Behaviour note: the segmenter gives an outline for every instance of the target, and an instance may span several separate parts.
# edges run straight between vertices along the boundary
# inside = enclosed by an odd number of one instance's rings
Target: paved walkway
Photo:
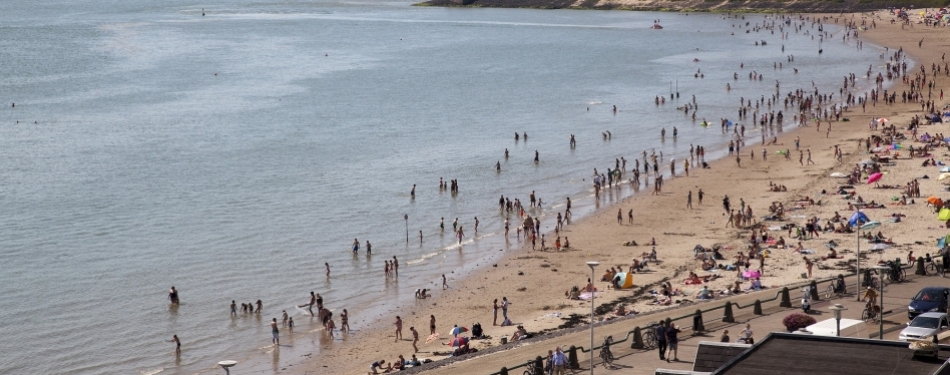
[[[681,335],[678,357],[680,361],[660,361],[656,350],[650,351],[630,349],[628,342],[612,346],[612,351],[617,358],[612,369],[606,369],[599,360],[595,358],[595,373],[640,374],[653,374],[656,368],[691,370],[699,341],[719,341],[722,331],[728,329],[733,342],[746,323],[751,324],[755,339],[760,339],[773,331],[786,332],[781,320],[791,312],[800,312],[801,292],[793,290],[790,294],[794,308],[778,308],[778,301],[762,305],[764,315],[752,315],[752,309],[734,309],[736,323],[723,323],[708,313],[704,316],[706,331],[701,335],[693,335],[689,327]],[[425,372],[430,373],[460,373],[486,374],[499,371],[503,366],[511,367],[547,353],[547,350],[560,346],[565,349],[573,345],[589,347],[590,340],[589,331],[584,331],[518,346],[514,346],[510,349],[458,362]],[[884,339],[896,340],[900,330],[908,320],[906,315],[907,303],[924,286],[950,286],[950,278],[908,275],[910,279],[904,283],[886,285],[884,299]],[[658,314],[652,314],[607,325],[595,327],[595,342],[598,346],[606,335],[611,335],[616,339],[620,339],[636,326],[645,326],[660,319],[685,315],[699,308],[705,309],[725,301],[721,300],[699,305],[691,305]],[[864,306],[864,302],[857,302],[852,285],[851,293],[840,298],[824,299],[813,303],[811,315],[818,321],[833,319],[833,314],[828,308],[835,304],[841,304],[848,309],[842,313],[842,318],[859,319]],[[735,297],[731,300],[743,305],[758,299],[769,299],[778,291],[774,289]],[[581,368],[574,373],[590,373],[589,353],[578,352]],[[879,328],[877,322],[868,323],[868,332],[876,338]],[[522,374],[526,368],[513,369],[511,374]],[[853,285],[853,276],[846,280]],[[677,324],[688,325],[684,320]]]

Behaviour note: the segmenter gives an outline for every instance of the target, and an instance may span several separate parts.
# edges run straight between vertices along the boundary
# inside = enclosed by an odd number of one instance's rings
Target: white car
[[[899,336],[899,340],[904,341],[920,339],[929,336],[942,333],[948,330],[950,323],[948,323],[948,317],[947,313],[933,312],[919,315],[912,320],[905,329],[900,332]]]

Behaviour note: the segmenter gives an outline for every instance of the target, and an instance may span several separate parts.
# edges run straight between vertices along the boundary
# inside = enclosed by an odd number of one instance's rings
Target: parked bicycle
[[[600,357],[603,362],[605,368],[613,368],[612,361],[614,360],[614,356],[610,350],[610,345],[612,342],[612,336],[607,336],[605,338],[600,351]]]
[[[655,330],[656,326],[650,326],[642,331],[642,341],[644,349],[651,350],[657,348],[658,344],[656,335]]]
[[[825,292],[825,297],[830,299],[833,295],[835,296],[839,296],[846,293],[846,284],[844,280],[844,275],[839,274],[837,278],[830,283]]]

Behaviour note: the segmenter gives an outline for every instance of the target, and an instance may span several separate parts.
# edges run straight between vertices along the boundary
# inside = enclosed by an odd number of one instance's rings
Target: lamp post
[[[590,327],[590,374],[593,375],[594,373],[594,336],[594,316],[595,312],[594,301],[594,296],[595,294],[593,286],[593,281],[595,278],[595,267],[599,265],[599,262],[595,261],[589,261],[585,263],[590,267],[591,271],[591,285],[592,287],[590,291],[591,295],[591,304]]]
[[[840,304],[835,304],[835,305],[829,308],[829,310],[832,310],[834,315],[834,319],[836,320],[836,336],[840,337],[840,329],[841,311],[846,310],[848,309],[844,307]]]
[[[407,245],[409,244],[409,240],[408,223],[408,214],[404,214],[404,218],[406,226],[406,241]]]
[[[883,313],[884,309],[883,305],[884,301],[884,287],[883,278],[885,274],[891,268],[886,266],[878,266],[874,267],[878,272],[880,279],[881,277],[880,288],[880,316],[878,317],[879,325],[879,340],[883,340]]]

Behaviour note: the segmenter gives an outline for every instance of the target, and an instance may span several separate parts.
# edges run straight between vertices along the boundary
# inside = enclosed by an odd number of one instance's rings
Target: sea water
[[[766,18],[725,19],[719,14],[696,14],[411,7],[409,2],[360,1],[139,1],[5,2],[0,5],[0,338],[0,374],[185,374],[210,371],[222,359],[253,360],[270,342],[268,322],[285,310],[296,318],[298,339],[282,341],[316,354],[329,343],[300,308],[315,290],[337,314],[347,307],[354,330],[371,324],[382,313],[410,302],[416,288],[440,289],[442,273],[453,283],[510,249],[501,238],[503,219],[496,205],[501,195],[526,201],[532,190],[545,202],[541,230],[550,231],[568,196],[574,200],[575,218],[594,207],[590,175],[625,156],[628,170],[644,149],[682,159],[692,144],[719,151],[730,136],[719,131],[719,118],[735,118],[739,101],[772,94],[779,79],[783,95],[795,88],[835,90],[845,74],[883,65],[878,48],[841,40],[841,29],[825,25],[835,36],[819,44],[817,27],[782,38],[778,32],[744,32]],[[229,302],[248,303],[263,299],[264,313],[229,316]],[[383,260],[400,259],[400,277],[386,281]],[[693,99],[700,104],[695,123],[675,108]],[[354,238],[373,243],[373,256],[349,251]],[[439,178],[459,181],[458,195],[437,189]],[[467,233],[460,249],[450,229],[455,217]],[[165,294],[173,284],[180,292],[181,306],[170,308]],[[175,333],[184,341],[184,353],[176,360],[170,338]],[[630,189],[601,198],[600,205],[617,201]],[[762,81],[747,79],[752,70],[765,75]],[[749,120],[746,124],[752,141],[758,133]],[[324,277],[324,262],[331,264],[333,277]],[[666,96],[666,105],[654,105],[655,96]],[[568,147],[571,133],[578,139],[575,150]],[[438,223],[443,216],[448,229],[442,234]],[[665,29],[649,29],[657,18]],[[516,143],[514,133],[529,134]],[[704,117],[714,126],[699,127]]]

